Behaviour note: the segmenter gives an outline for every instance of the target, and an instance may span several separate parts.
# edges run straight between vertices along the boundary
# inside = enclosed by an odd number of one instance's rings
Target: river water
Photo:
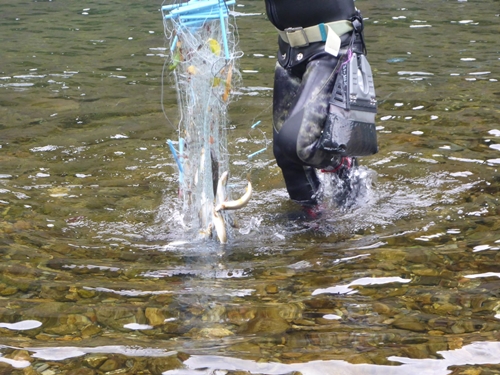
[[[0,2],[0,230],[0,374],[365,374],[491,374],[500,372],[500,207],[498,199],[500,176],[499,1],[356,1],[366,19],[366,39],[379,102],[377,123],[380,153],[360,160],[359,177],[364,191],[349,209],[332,208],[318,221],[290,220],[297,207],[290,203],[270,148],[272,83],[276,52],[276,33],[265,18],[263,1],[242,0],[237,8],[243,84],[230,108],[229,151],[232,188],[242,191],[249,177],[256,192],[248,206],[234,213],[235,226],[226,246],[186,234],[179,223],[177,208],[177,169],[165,141],[176,136],[176,95],[170,78],[161,79],[167,46],[158,4],[142,0],[129,3],[115,1],[4,1]],[[248,155],[267,146],[266,151],[249,160]]]

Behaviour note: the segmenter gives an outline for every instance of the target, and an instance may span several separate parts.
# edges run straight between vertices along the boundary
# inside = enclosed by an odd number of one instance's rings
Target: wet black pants
[[[316,174],[315,168],[322,168],[339,163],[337,159],[318,150],[318,141],[327,117],[328,106],[335,79],[338,58],[328,54],[323,54],[312,59],[300,68],[294,68],[286,69],[277,63],[275,73],[273,103],[273,119],[274,123],[273,140],[273,149],[277,164],[281,168],[288,192],[291,199],[303,205],[315,205],[320,188],[320,183]]]

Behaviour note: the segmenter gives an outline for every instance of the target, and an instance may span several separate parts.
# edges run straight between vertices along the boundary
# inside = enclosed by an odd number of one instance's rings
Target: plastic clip
[[[350,18],[350,20],[352,24],[352,26],[355,32],[360,33],[362,32],[364,28],[363,19],[360,11],[358,10],[357,10],[354,16]]]

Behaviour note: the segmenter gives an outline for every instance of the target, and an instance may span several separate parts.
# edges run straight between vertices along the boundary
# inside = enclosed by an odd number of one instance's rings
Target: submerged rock
[[[423,332],[427,330],[427,326],[423,323],[416,317],[410,316],[402,316],[404,317],[397,318],[393,323],[394,326],[401,329],[417,332]]]
[[[242,326],[240,332],[247,334],[263,333],[272,334],[277,334],[285,332],[286,330],[290,328],[290,324],[286,320],[281,317],[279,312],[277,308],[268,308],[264,309],[257,310],[255,317],[251,320]]]

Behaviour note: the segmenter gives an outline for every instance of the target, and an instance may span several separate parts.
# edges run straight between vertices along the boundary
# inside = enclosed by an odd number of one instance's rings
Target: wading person
[[[273,110],[273,151],[278,165],[281,169],[290,198],[301,205],[309,217],[316,217],[319,212],[317,207],[322,191],[317,171],[337,176],[342,183],[339,189],[350,190],[349,178],[356,163],[356,156],[370,155],[377,152],[375,125],[376,102],[371,71],[365,57],[366,51],[363,36],[363,22],[360,12],[355,8],[353,0],[265,0],[267,16],[279,32],[279,50],[274,79]]]

